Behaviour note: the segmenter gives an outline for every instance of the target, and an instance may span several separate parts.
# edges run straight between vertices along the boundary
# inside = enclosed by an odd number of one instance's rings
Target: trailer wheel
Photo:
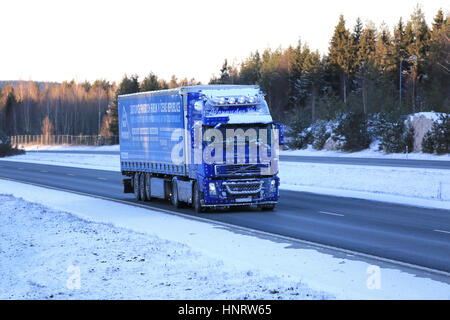
[[[179,200],[177,184],[177,180],[173,180],[172,183],[172,195],[171,199],[172,203],[175,208],[181,208],[182,206]]]
[[[146,191],[145,193],[146,188],[145,183],[146,182],[145,175],[147,174],[143,173],[142,173],[140,174],[139,185],[140,198],[142,201],[146,201],[147,200],[146,195]]]
[[[146,199],[147,201],[151,201],[151,178],[149,173],[145,173],[145,193]]]
[[[197,184],[195,181],[193,188],[193,206],[196,213],[201,213],[205,211],[205,208],[202,207],[200,200],[200,192],[198,188]]]
[[[133,180],[133,187],[136,200],[139,201],[141,200],[141,194],[139,188],[140,190],[140,174],[136,172],[134,175]]]

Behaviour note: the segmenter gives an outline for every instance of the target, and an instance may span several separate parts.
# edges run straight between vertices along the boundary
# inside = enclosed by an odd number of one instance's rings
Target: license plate
[[[250,202],[252,201],[252,197],[248,197],[246,198],[238,198],[234,200],[237,202]]]

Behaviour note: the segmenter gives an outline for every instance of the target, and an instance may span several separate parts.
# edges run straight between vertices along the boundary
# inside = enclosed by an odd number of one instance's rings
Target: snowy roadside
[[[155,235],[136,232],[104,223],[89,222],[72,214],[6,195],[0,195],[0,283],[0,299],[320,299],[329,298],[329,295],[315,292],[298,282],[274,276],[265,276],[252,269],[235,268],[219,259],[207,256],[182,243],[162,239]]]
[[[389,154],[377,151],[377,144],[376,142],[372,144],[371,148],[357,152],[330,151],[326,150],[315,150],[309,144],[308,148],[299,150],[280,150],[280,155],[290,156],[333,157],[367,158],[394,159],[426,160],[446,161],[450,161],[450,154],[442,155],[426,154],[428,153],[417,152],[406,154],[397,153]],[[22,148],[28,151],[37,151],[41,150],[43,151],[47,150],[52,151],[84,151],[97,152],[108,151],[119,152],[120,149],[119,145],[102,146],[76,146],[64,145],[60,146],[56,145],[52,146],[44,146],[26,146]]]
[[[281,181],[280,188],[285,190],[309,192],[336,196],[356,198],[442,209],[450,209],[450,170],[417,168],[349,165],[306,162],[295,162],[281,161],[279,173]],[[60,153],[28,153],[28,154],[4,158],[0,160],[36,163],[115,171],[120,171],[120,164],[119,155]]]
[[[115,151],[119,152],[120,149],[118,145],[93,146],[82,146],[62,145],[32,145],[28,146],[20,146],[18,147],[27,151],[43,151],[47,150],[52,151],[87,151],[94,152],[111,151]]]
[[[4,180],[0,180],[0,299],[141,299],[388,299],[450,299],[450,284],[381,264],[334,252],[330,253],[297,244],[285,243],[255,236],[212,224],[104,200]]]
[[[373,143],[370,149],[363,150],[358,152],[346,152],[340,151],[318,150],[313,149],[310,144],[307,149],[293,150],[280,150],[280,155],[289,156],[300,156],[323,157],[337,157],[362,158],[394,159],[399,159],[406,160],[404,159],[415,160],[427,160],[446,161],[450,161],[450,154],[441,155],[429,154],[420,152],[404,153],[395,153],[387,154],[383,152],[377,150],[377,143]]]

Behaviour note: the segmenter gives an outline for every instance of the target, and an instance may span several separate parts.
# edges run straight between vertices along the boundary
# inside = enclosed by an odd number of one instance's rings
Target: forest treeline
[[[450,88],[449,84],[450,62],[449,20],[442,10],[438,11],[430,25],[425,20],[424,14],[418,4],[407,21],[400,20],[391,30],[384,24],[377,27],[371,22],[363,24],[359,18],[353,26],[347,26],[344,16],[340,16],[329,45],[328,53],[323,55],[301,42],[287,48],[267,49],[262,52],[255,51],[239,63],[230,64],[225,60],[219,73],[210,80],[209,84],[258,84],[265,93],[267,101],[275,119],[288,124],[297,121],[307,125],[319,119],[328,120],[343,112],[355,112],[365,115],[383,112],[401,115],[422,111],[450,112]],[[92,82],[78,83],[74,81],[39,85],[34,82],[22,82],[4,85],[0,92],[0,129],[7,135],[27,134],[116,135],[118,131],[117,122],[117,95],[121,94],[164,89],[201,83],[193,79],[178,80],[174,75],[168,82],[151,72],[141,82],[136,75],[124,76],[118,84],[102,79]]]

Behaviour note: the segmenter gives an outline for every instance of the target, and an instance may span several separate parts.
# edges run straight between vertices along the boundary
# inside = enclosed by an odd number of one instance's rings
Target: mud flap
[[[134,192],[133,187],[132,179],[130,178],[126,178],[128,179],[122,179],[122,181],[124,188],[124,193],[132,193]]]

